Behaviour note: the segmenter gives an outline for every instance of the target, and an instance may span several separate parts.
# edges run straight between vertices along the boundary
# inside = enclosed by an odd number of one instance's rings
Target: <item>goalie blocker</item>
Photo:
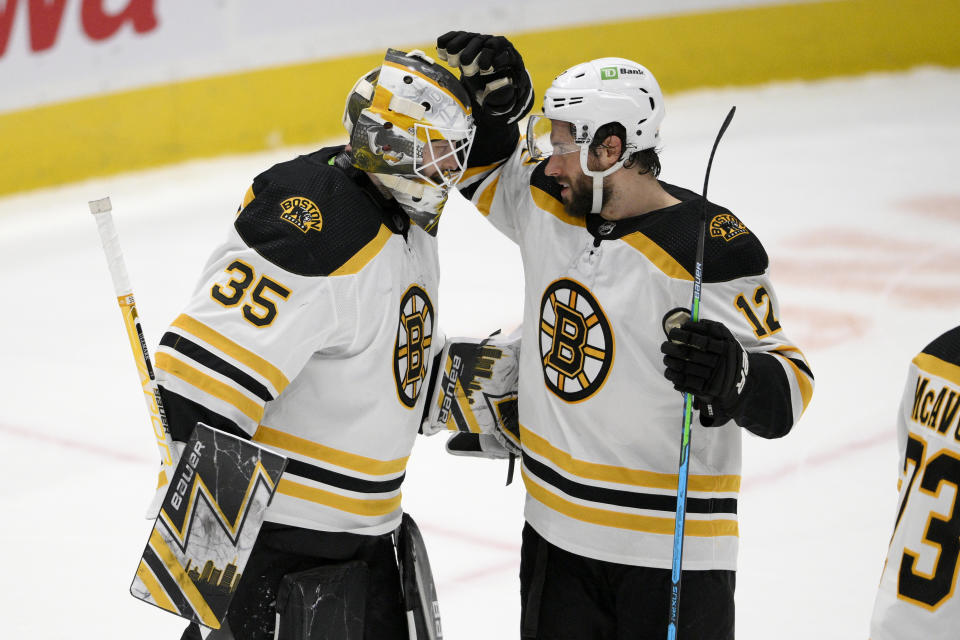
[[[285,457],[199,422],[184,449],[165,495],[130,589],[132,596],[212,629],[220,628],[263,522],[265,510],[271,501],[287,461]]]
[[[275,563],[270,551],[254,563],[251,557],[262,531],[268,536],[272,552],[289,547],[285,527],[264,523],[264,516],[287,462],[285,457],[199,422],[183,450],[130,588],[132,596],[194,622],[183,637],[232,640],[234,633],[225,619],[247,569],[257,576],[264,572],[263,563]],[[404,514],[400,527],[391,534],[373,537],[305,531],[306,536],[346,536],[338,551],[344,551],[351,541],[365,539],[351,561],[341,562],[317,559],[313,563],[330,563],[282,575],[276,594],[276,613],[270,612],[269,619],[253,613],[247,621],[258,627],[262,623],[277,640],[317,640],[330,637],[358,640],[383,621],[368,618],[368,594],[376,601],[377,590],[391,589],[401,601],[408,629],[402,634],[414,640],[440,640],[442,635],[437,595],[427,554],[419,529],[409,514]],[[393,580],[385,570],[372,568],[394,563]],[[206,637],[198,625],[217,630]]]

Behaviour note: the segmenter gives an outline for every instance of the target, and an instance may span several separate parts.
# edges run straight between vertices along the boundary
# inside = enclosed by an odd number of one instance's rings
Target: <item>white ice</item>
[[[913,72],[668,96],[668,115],[663,128],[665,180],[700,190],[710,144],[729,105],[739,110],[717,154],[710,185],[710,198],[733,209],[763,241],[770,255],[786,333],[805,351],[818,380],[812,405],[792,434],[777,442],[745,437],[737,606],[738,639],[864,638],[892,524],[897,488],[895,417],[908,362],[930,339],[960,322],[960,182],[958,178],[960,71],[920,69]],[[184,304],[209,250],[220,241],[252,176],[304,149],[285,150],[209,160],[0,198],[0,448],[4,456],[0,489],[0,638],[179,638],[182,620],[132,598],[127,591],[151,524],[140,517],[152,493],[156,456],[134,367],[87,201],[110,195],[143,323],[151,347]],[[404,506],[420,521],[432,556],[447,639],[517,637],[519,612],[517,572],[523,489],[519,481],[504,488],[505,465],[447,456],[439,437],[417,443],[404,487]],[[446,212],[441,226],[443,273],[439,320],[449,335],[479,335],[517,325],[521,316],[521,275],[516,249],[460,201]]]

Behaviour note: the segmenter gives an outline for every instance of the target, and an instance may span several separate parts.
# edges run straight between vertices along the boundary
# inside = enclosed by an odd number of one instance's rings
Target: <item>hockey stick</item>
[[[687,493],[693,395],[685,392],[682,436],[679,466],[671,581],[671,597],[667,638],[673,640],[677,638],[679,618],[679,605]],[[720,140],[731,122],[736,109],[735,105],[728,113],[718,133],[712,148],[706,171],[702,196],[702,204],[697,242],[695,269],[691,308],[691,320],[695,322],[699,320],[706,227],[706,210],[708,182],[714,156]]]
[[[176,455],[159,391],[157,386],[149,352],[144,338],[118,236],[112,217],[112,207],[109,197],[89,202],[90,211],[94,216],[124,322],[135,362],[157,445],[165,468],[173,469],[176,465]],[[161,471],[160,487],[166,484],[165,472]]]

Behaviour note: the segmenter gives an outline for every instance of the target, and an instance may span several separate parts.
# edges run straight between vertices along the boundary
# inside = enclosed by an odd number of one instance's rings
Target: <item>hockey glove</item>
[[[460,67],[461,81],[471,96],[475,117],[479,123],[503,126],[515,124],[530,111],[534,96],[531,78],[526,70],[521,56],[511,42],[502,36],[494,36],[461,31],[451,31],[439,37],[437,41],[438,57],[453,67]]]
[[[662,343],[661,350],[664,355],[663,361],[666,367],[664,375],[674,386],[676,390],[694,395],[701,405],[716,405],[726,411],[732,410],[736,405],[743,390],[748,375],[749,359],[743,348],[727,327],[722,323],[710,320],[692,321],[688,319],[678,327],[670,328],[667,341]]]

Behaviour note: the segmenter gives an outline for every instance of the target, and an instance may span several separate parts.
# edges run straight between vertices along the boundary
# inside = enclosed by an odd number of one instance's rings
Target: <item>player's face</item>
[[[435,181],[439,178],[441,174],[445,175],[460,169],[456,156],[453,152],[453,148],[450,142],[446,140],[435,140],[424,147],[424,159],[422,173],[427,177]]]
[[[568,123],[555,121],[551,133],[551,144],[554,150],[548,159],[545,169],[546,175],[553,177],[561,187],[561,198],[565,209],[569,214],[582,217],[589,213],[592,207],[592,179],[584,174],[581,168],[579,148],[574,142]]]

